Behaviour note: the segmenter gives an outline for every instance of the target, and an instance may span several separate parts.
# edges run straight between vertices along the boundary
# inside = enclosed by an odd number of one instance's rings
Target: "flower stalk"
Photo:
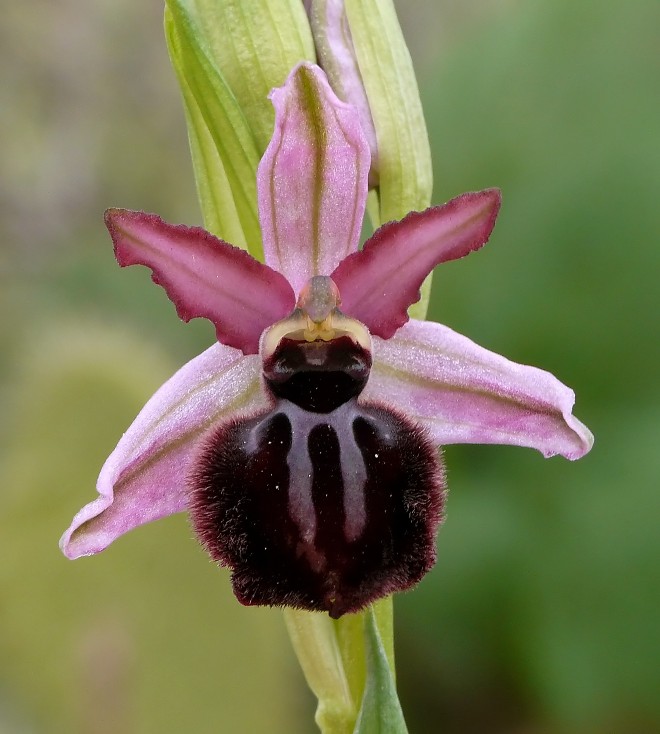
[[[286,608],[283,613],[289,635],[308,684],[318,701],[315,719],[320,730],[325,734],[350,734],[362,731],[374,731],[368,728],[370,715],[381,706],[373,700],[375,690],[369,689],[367,703],[363,704],[369,680],[379,679],[380,688],[392,687],[387,693],[387,700],[398,701],[393,687],[394,669],[392,597],[390,596],[377,602],[364,612],[346,615],[338,620],[332,620],[325,615]]]

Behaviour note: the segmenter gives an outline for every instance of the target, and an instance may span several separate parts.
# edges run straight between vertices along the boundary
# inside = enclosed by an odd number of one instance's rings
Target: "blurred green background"
[[[412,734],[649,734],[660,731],[659,593],[660,355],[659,325],[660,59],[657,48],[660,6],[656,1],[422,0],[398,6],[415,61],[433,144],[437,203],[464,191],[500,185],[505,203],[493,239],[483,251],[436,272],[431,316],[512,359],[548,368],[577,391],[577,414],[597,435],[593,453],[576,464],[509,447],[447,447],[451,493],[436,566],[416,590],[395,600],[399,689]],[[5,734],[166,734],[180,731],[289,734],[312,732],[313,704],[288,646],[279,611],[241,608],[231,597],[227,575],[208,562],[183,516],[169,518],[122,538],[103,555],[70,563],[59,554],[56,541],[75,511],[92,497],[99,466],[146,399],[175,369],[213,341],[213,331],[201,321],[185,326],[144,269],[118,270],[101,217],[107,205],[157,211],[170,221],[199,222],[182,112],[162,37],[162,7],[160,2],[35,0],[4,6],[0,26],[0,641],[0,733]]]

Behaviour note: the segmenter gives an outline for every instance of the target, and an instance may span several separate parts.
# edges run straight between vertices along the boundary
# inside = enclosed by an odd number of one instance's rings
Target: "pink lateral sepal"
[[[248,413],[267,408],[270,404],[261,387],[260,360],[256,355],[244,356],[237,349],[215,344],[183,367],[154,394],[125,433],[101,470],[97,484],[98,497],[79,511],[60,541],[60,546],[66,557],[73,558],[94,554],[103,550],[118,537],[138,526],[186,509],[188,505],[188,477],[199,441],[210,427],[238,413]]]
[[[364,400],[386,397],[388,403],[427,428],[432,439],[439,445],[458,443],[507,444],[538,449],[546,458],[558,454],[572,460],[582,457],[593,446],[593,435],[572,413],[575,397],[573,391],[548,372],[535,367],[518,364],[479,346],[467,338],[440,324],[411,320],[390,340],[374,339],[374,361],[369,381],[363,395]]]

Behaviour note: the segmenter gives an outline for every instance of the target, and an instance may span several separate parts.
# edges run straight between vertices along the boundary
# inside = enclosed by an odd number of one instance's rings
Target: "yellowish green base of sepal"
[[[375,702],[380,706],[383,702],[373,696],[374,680],[379,688],[383,688],[383,680],[391,680],[388,696],[395,696],[392,612],[392,598],[388,597],[376,603],[366,612],[345,615],[338,620],[332,620],[327,614],[288,609],[284,611],[285,622],[297,656],[308,684],[318,700],[316,723],[323,734],[351,734],[355,731],[372,731],[368,729],[355,729],[359,716],[366,722],[373,720],[368,708]],[[392,729],[387,731],[398,732],[406,729]],[[365,705],[367,691],[370,697]]]

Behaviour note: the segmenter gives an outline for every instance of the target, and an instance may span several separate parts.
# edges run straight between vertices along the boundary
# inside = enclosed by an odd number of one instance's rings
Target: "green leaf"
[[[367,671],[365,636],[365,622],[368,612],[363,612],[355,614],[348,614],[333,622],[346,676],[353,699],[358,702],[362,700],[366,681]],[[393,633],[393,608],[391,596],[374,603],[373,608],[381,639],[393,674],[394,674]]]
[[[397,694],[393,674],[379,630],[375,611],[371,608],[366,614],[364,628],[367,670],[367,678],[359,716],[353,734],[407,734],[407,729]]]
[[[257,213],[256,174],[260,153],[250,127],[232,91],[203,44],[201,33],[184,0],[169,0],[165,20],[166,35],[172,63],[180,80],[188,117],[196,123],[189,128],[194,159],[198,187],[204,194],[201,204],[211,210],[204,213],[204,218],[214,221],[218,236],[230,240],[226,232],[240,227],[249,251],[255,258],[264,259]],[[230,191],[236,213],[229,207],[217,207],[224,199]],[[209,148],[211,141],[215,147],[215,155]]]
[[[190,13],[197,19],[203,40],[215,65],[221,72],[249,123],[260,152],[264,152],[273,132],[274,112],[267,96],[272,88],[283,84],[291,69],[302,60],[315,61],[315,51],[308,20],[302,3],[298,0],[185,0]]]

